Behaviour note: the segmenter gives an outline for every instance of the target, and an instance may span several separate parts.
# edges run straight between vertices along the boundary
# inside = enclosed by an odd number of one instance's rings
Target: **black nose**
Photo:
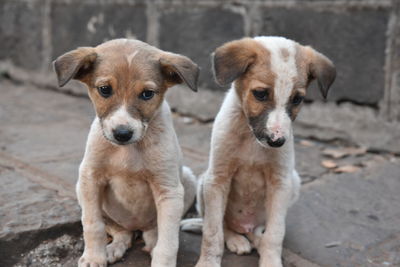
[[[280,147],[285,143],[286,139],[284,137],[280,137],[282,138],[279,138],[273,141],[271,138],[267,138],[267,143],[272,147]]]
[[[127,127],[123,125],[121,125],[119,126],[113,130],[113,134],[115,139],[120,142],[126,142],[130,140],[134,132]]]

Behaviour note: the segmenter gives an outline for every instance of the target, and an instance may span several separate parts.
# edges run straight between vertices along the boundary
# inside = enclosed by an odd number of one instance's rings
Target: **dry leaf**
[[[354,147],[350,147],[345,149],[348,154],[350,155],[357,156],[366,154],[367,150],[366,148],[358,148]]]
[[[323,160],[321,163],[322,166],[328,169],[336,168],[337,166],[336,162],[335,162],[331,160]]]
[[[348,155],[345,151],[338,149],[324,149],[322,152],[322,153],[324,156],[328,156],[337,159],[342,158]]]
[[[350,155],[357,156],[365,154],[367,150],[366,149],[366,148],[346,147],[348,148],[329,149],[329,148],[322,151],[323,155],[331,157],[337,159],[345,157]]]
[[[335,173],[352,173],[356,172],[360,170],[360,167],[353,165],[343,165],[345,166],[341,166],[335,169],[334,170]]]
[[[316,145],[312,142],[307,140],[302,140],[298,143],[301,145],[307,147],[312,147]]]

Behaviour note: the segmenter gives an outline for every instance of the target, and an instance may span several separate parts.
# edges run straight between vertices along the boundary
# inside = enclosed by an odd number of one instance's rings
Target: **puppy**
[[[198,194],[198,208],[204,219],[201,255],[196,267],[209,267],[220,266],[225,242],[229,250],[238,254],[249,253],[253,247],[257,248],[260,255],[259,266],[282,266],[281,258],[282,246],[285,230],[285,219],[288,208],[299,196],[300,179],[295,167],[292,123],[300,109],[306,93],[306,89],[313,79],[317,79],[320,90],[325,98],[336,75],[335,67],[330,60],[310,47],[303,46],[293,41],[280,37],[257,37],[243,39],[227,43],[217,49],[213,55],[213,65],[216,81],[222,85],[233,83],[215,120],[212,132],[210,158],[208,168],[201,178]]]
[[[79,203],[82,209],[82,220],[85,245],[84,252],[79,261],[79,266],[92,267],[105,266],[120,259],[131,245],[132,231],[142,230],[146,250],[152,254],[151,266],[156,267],[176,266],[178,246],[179,223],[182,216],[193,203],[196,190],[196,180],[190,169],[182,166],[180,149],[174,129],[170,109],[164,98],[167,89],[176,84],[184,83],[196,92],[199,67],[188,58],[181,55],[165,52],[140,41],[123,39],[119,39],[106,42],[96,47],[82,47],[58,57],[54,64],[60,86],[64,85],[71,79],[79,80],[87,85],[90,98],[96,111],[96,116],[90,128],[84,157],[80,166],[76,190]],[[112,242],[107,245],[107,232],[112,238]]]

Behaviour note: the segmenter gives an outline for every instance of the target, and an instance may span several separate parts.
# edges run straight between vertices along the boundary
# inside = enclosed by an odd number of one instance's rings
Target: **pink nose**
[[[277,127],[273,127],[270,137],[272,141],[275,141],[283,137],[283,135],[280,127],[278,125]]]

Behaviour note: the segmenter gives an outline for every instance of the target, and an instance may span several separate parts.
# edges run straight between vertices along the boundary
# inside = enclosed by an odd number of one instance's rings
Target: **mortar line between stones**
[[[50,15],[51,11],[51,1],[49,0],[45,0],[43,10],[43,18],[42,39],[42,54],[43,60],[42,71],[45,72],[49,70],[50,68],[52,54],[51,33],[51,26],[52,28]]]

